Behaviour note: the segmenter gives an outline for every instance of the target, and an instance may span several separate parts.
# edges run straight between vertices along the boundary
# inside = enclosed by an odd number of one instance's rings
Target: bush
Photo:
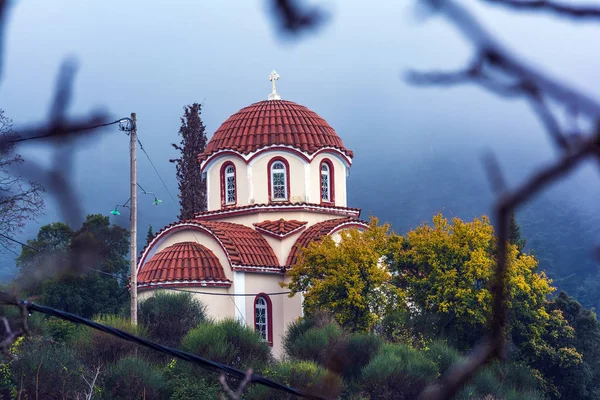
[[[329,323],[321,327],[318,326],[310,327],[309,322],[300,322],[297,326],[293,327],[284,340],[284,345],[287,355],[293,359],[310,361],[314,361],[325,367],[330,367],[333,355],[339,353],[345,341],[345,335],[341,327],[335,323]]]
[[[169,398],[168,388],[162,373],[142,359],[130,356],[121,359],[115,364],[108,368],[102,380],[102,397],[108,399],[143,399],[147,400],[164,399]]]
[[[356,380],[360,375],[362,370],[372,359],[376,355],[383,344],[383,340],[378,336],[371,334],[353,334],[348,337],[344,345],[344,349],[341,353],[345,362],[341,365],[341,369],[343,377],[348,380]]]
[[[21,399],[58,399],[73,398],[84,391],[84,382],[81,376],[82,366],[71,349],[63,344],[53,344],[39,337],[26,339],[19,348],[18,357],[11,362],[11,366],[15,389]]]
[[[460,399],[487,398],[485,397],[507,400],[517,400],[522,399],[541,400],[545,398],[539,389],[539,380],[531,369],[525,365],[514,363],[494,363],[477,374],[472,381],[461,393],[458,397]]]
[[[250,328],[230,319],[214,323],[203,323],[189,332],[184,338],[182,342],[183,349],[206,358],[240,369],[253,368],[257,373],[272,359],[269,345],[261,339],[259,335]]]
[[[446,343],[441,341],[435,341],[430,344],[425,352],[425,356],[436,364],[439,373],[443,374],[455,363],[461,361],[461,356],[460,352]]]
[[[307,393],[318,394],[323,397],[334,398],[340,393],[341,381],[337,375],[332,374],[328,374],[326,370],[317,364],[311,361],[286,361],[275,365],[265,370],[263,375],[288,386],[293,387]],[[296,399],[296,396],[262,386],[254,385],[248,391],[246,398],[251,400],[256,399],[272,400],[287,399]]]
[[[63,343],[67,343],[72,341],[78,336],[83,334],[84,328],[81,326],[68,321],[53,317],[51,317],[46,319],[45,324],[45,331],[47,335],[55,341]]]
[[[77,352],[88,365],[108,365],[123,357],[134,354],[144,349],[133,343],[112,335],[93,329],[86,329],[79,335],[74,338],[73,345]],[[113,315],[107,315],[94,318],[95,321],[141,337],[147,337],[147,333],[141,325],[133,326],[127,318]]]
[[[179,345],[187,332],[201,323],[207,320],[205,306],[189,293],[182,293],[174,294],[158,292],[152,297],[140,303],[138,312],[139,320],[146,328],[151,339],[166,346],[175,347]]]
[[[179,375],[170,382],[172,389],[172,394],[169,400],[211,399],[218,399],[221,392],[221,387],[217,380],[217,376],[213,375],[212,381],[210,378],[201,378],[184,375]]]
[[[403,344],[385,344],[379,352],[363,370],[361,380],[362,392],[373,400],[380,399],[410,399],[417,398],[419,394],[425,388],[426,384],[437,377],[437,369],[435,363],[429,360],[420,352]]]

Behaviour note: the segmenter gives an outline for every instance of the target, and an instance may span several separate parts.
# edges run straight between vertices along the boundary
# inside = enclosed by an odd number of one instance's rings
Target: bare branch
[[[243,395],[245,392],[252,379],[253,371],[254,370],[250,369],[246,373],[245,377],[240,383],[235,393],[227,384],[225,374],[220,374],[219,381],[225,393],[229,398],[231,400],[241,400]],[[225,400],[225,398],[222,394],[220,399]]]
[[[315,7],[308,7],[299,5],[297,0],[271,0],[271,5],[275,19],[279,22],[280,28],[289,33],[295,34],[318,27],[324,20],[325,16],[319,8]]]
[[[474,47],[486,63],[496,67],[513,76],[520,82],[526,82],[545,94],[550,98],[562,103],[568,103],[584,114],[595,119],[600,116],[600,104],[592,98],[569,87],[551,78],[514,56],[495,40],[484,28],[464,7],[454,0],[426,0],[432,7],[445,15]]]
[[[592,5],[571,5],[544,0],[483,0],[490,3],[494,3],[506,6],[511,8],[528,11],[548,11],[560,16],[565,16],[575,18],[600,18],[600,7]]]

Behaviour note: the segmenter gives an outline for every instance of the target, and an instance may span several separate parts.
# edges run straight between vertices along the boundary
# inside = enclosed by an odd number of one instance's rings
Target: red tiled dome
[[[159,285],[168,283],[197,284],[204,286],[229,286],[230,282],[226,277],[222,265],[212,251],[198,243],[192,242],[181,242],[168,247],[154,254],[150,259],[138,272],[138,286],[142,286]]]
[[[216,131],[207,145],[205,152],[198,157],[201,161],[217,151],[224,150],[234,150],[243,154],[247,154],[267,146],[276,145],[292,146],[302,151],[312,154],[322,148],[332,147],[340,150],[349,157],[353,157],[353,153],[345,147],[341,139],[330,125],[322,118],[314,112],[303,106],[290,101],[280,100],[268,100],[255,103],[242,109],[228,118]]]

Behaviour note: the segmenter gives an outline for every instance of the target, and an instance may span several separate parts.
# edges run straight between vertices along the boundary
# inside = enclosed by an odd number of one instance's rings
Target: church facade
[[[347,149],[333,128],[322,118],[304,106],[280,99],[274,83],[280,77],[273,71],[269,78],[272,82],[272,91],[267,100],[252,104],[231,115],[215,132],[204,151],[198,158],[207,186],[207,211],[198,213],[194,219],[174,222],[158,232],[142,252],[138,262],[137,282],[140,300],[153,295],[157,291],[175,289],[189,291],[207,306],[208,315],[215,319],[234,318],[256,330],[273,348],[275,356],[281,355],[283,336],[288,325],[302,315],[302,295],[289,298],[279,284],[287,281],[286,272],[298,259],[303,248],[327,235],[337,238],[340,231],[350,228],[366,229],[368,223],[359,220],[360,210],[346,205],[346,180],[352,163],[353,153]]]

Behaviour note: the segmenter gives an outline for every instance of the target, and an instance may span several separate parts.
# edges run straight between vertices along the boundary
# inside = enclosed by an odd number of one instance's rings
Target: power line
[[[159,344],[118,329],[86,319],[77,315],[52,308],[21,300],[21,304],[29,311],[35,311],[75,323],[84,325],[131,342],[192,363],[214,372],[224,372],[238,379],[244,379],[246,375],[245,372],[223,364],[186,352]],[[311,399],[326,400],[325,397],[305,393],[299,390],[282,384],[262,376],[253,374],[251,377],[251,382],[302,397]]]
[[[138,136],[137,140],[140,147],[140,148],[147,158],[161,182],[163,186],[167,192],[169,196],[175,205],[177,204],[177,203],[168,188],[153,162],[148,154],[144,148],[142,143]]]
[[[262,295],[275,296],[279,295],[290,294],[291,291],[282,292],[266,293],[260,292],[262,293],[235,293],[231,294],[225,293],[214,293],[201,291],[197,291],[184,289],[161,287],[160,289],[172,290],[173,291],[192,293],[206,295],[222,296],[237,297],[235,296],[244,297],[255,297],[262,294]]]
[[[67,312],[29,302],[23,301],[21,303],[30,311],[35,311],[60,318],[77,324],[81,324],[104,332],[120,338],[184,360],[214,371],[222,371],[241,379],[245,378],[245,372],[236,369],[180,350],[161,345],[120,330],[95,322]],[[252,375],[251,381],[255,383],[275,389],[287,392],[301,397],[324,400],[323,397],[305,394],[297,389],[276,382],[258,375]],[[6,239],[38,252],[43,252],[40,249],[0,233],[0,235]],[[116,275],[92,268],[87,268],[97,272],[116,277]],[[55,255],[51,254],[50,255],[64,261],[65,260]],[[187,290],[181,290],[170,288],[170,290],[174,290],[188,292]],[[207,292],[204,294],[211,294]]]
[[[16,143],[31,140],[41,139],[53,136],[56,133],[52,131],[43,135],[41,135],[22,138],[22,137],[12,140],[11,143]],[[68,130],[71,132],[75,132],[94,129],[102,127],[109,126],[120,122],[124,119],[120,119],[107,123],[99,124],[91,126],[87,126],[81,129],[75,130]]]

